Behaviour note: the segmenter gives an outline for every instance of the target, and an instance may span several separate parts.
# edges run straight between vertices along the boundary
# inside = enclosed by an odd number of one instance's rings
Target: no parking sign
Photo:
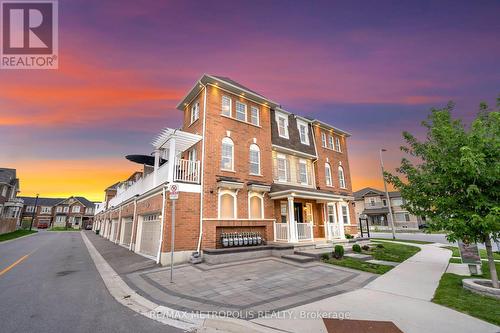
[[[179,195],[178,189],[178,185],[174,184],[173,183],[170,187],[170,192],[169,196],[170,200],[177,200]]]

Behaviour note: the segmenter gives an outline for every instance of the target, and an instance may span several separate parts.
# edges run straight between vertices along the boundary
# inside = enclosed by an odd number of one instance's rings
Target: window
[[[262,195],[255,193],[249,193],[249,218],[252,219],[263,219],[263,199]]]
[[[335,223],[335,205],[330,203],[327,206],[328,223]]]
[[[298,179],[301,184],[306,184],[308,183],[307,170],[307,163],[306,161],[301,159],[298,163]]]
[[[402,206],[403,202],[404,201],[400,198],[394,198],[396,199],[392,199],[392,204],[395,206]]]
[[[236,218],[236,195],[233,191],[225,190],[224,190],[219,193],[219,219],[232,219]]]
[[[250,122],[254,125],[259,126],[259,119],[260,115],[259,108],[252,106],[251,109],[251,117]]]
[[[327,147],[327,143],[326,134],[323,132],[321,132],[321,135],[322,147],[326,148]]]
[[[63,208],[64,213],[68,213],[69,211],[69,206],[64,206],[64,210]]]
[[[41,214],[50,214],[51,212],[51,207],[43,206],[41,208]]]
[[[401,222],[408,222],[410,221],[410,217],[408,213],[402,212],[397,212],[399,213],[394,213],[395,219],[396,221]]]
[[[285,201],[280,203],[281,221],[281,223],[287,223],[287,204],[289,204]]]
[[[231,98],[227,96],[223,95],[222,98],[222,113],[223,115],[231,117]]]
[[[278,127],[278,132],[279,136],[287,139],[289,138],[288,131],[288,118],[286,115],[282,114],[276,114],[276,120]]]
[[[297,124],[299,132],[300,140],[302,144],[309,145],[308,128],[308,127],[307,123],[297,120]]]
[[[331,171],[331,168],[329,163],[325,163],[325,173],[326,185],[329,186],[333,186]]]
[[[233,159],[234,153],[234,146],[233,141],[229,138],[227,137],[222,140],[222,148],[221,169],[231,171],[235,170],[234,169]]]
[[[80,206],[76,205],[72,207],[72,212],[77,213],[81,212],[80,211]]]
[[[93,208],[86,208],[86,214],[92,214],[93,212]]]
[[[191,161],[196,161],[197,155],[196,148],[192,148],[192,149],[188,151],[188,160]]]
[[[247,110],[247,105],[238,101],[236,101],[236,119],[247,122],[246,116]]]
[[[195,122],[198,118],[199,120],[199,102],[198,102],[193,105],[192,104],[191,111],[191,123]]]
[[[250,174],[255,175],[260,175],[260,151],[259,147],[255,144],[251,144],[253,145],[250,145],[250,154],[249,158],[250,170]]]
[[[349,221],[348,207],[344,205],[341,206],[342,212],[342,216],[344,225],[350,224]]]
[[[370,204],[371,206],[375,206],[375,199],[374,198],[370,198]]]
[[[332,149],[333,151],[334,147],[334,140],[332,136],[329,136],[328,139],[328,148]]]
[[[384,207],[387,206],[387,202],[386,199],[383,199],[382,202]]]
[[[34,206],[27,206],[26,208],[26,212],[32,213],[34,210]]]
[[[57,206],[56,208],[56,212],[60,213],[61,211],[62,213],[62,206]]]
[[[277,168],[278,180],[281,181],[287,181],[288,177],[288,162],[285,156],[281,155],[278,155],[277,160]]]
[[[5,197],[7,193],[7,186],[3,186],[2,191],[2,196]]]
[[[56,222],[60,223],[65,222],[66,218],[67,217],[63,215],[60,215],[56,216]]]
[[[308,223],[313,223],[313,213],[312,204],[310,203],[306,203],[304,208],[305,222]]]
[[[336,150],[339,152],[341,152],[341,147],[340,140],[337,136],[335,139]]]
[[[346,188],[346,184],[344,175],[344,171],[342,166],[339,166],[338,170],[339,184],[340,188]]]

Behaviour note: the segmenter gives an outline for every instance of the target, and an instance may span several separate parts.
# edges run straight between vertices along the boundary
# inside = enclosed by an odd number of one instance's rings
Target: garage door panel
[[[157,214],[151,215],[144,216],[144,219],[142,223],[142,227],[140,248],[140,252],[144,254],[152,256],[156,256],[157,254],[160,240],[161,224]]]

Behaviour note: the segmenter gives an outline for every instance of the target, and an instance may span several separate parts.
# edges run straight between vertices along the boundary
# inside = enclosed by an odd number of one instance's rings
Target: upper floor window
[[[327,146],[327,142],[326,133],[322,132],[321,133],[321,137],[322,147],[326,148]]]
[[[334,147],[334,139],[330,134],[328,137],[328,148],[332,149],[333,151]]]
[[[288,162],[287,158],[283,155],[278,155],[277,158],[277,168],[278,180],[281,181],[287,181],[288,179]]]
[[[402,206],[403,204],[403,200],[400,198],[396,198],[392,199],[392,204],[395,206]]]
[[[236,119],[247,122],[247,114],[246,116],[247,110],[247,105],[238,101],[236,101]]]
[[[300,140],[302,144],[309,145],[308,128],[308,124],[301,121],[297,121],[297,124],[299,132]]]
[[[374,198],[370,198],[370,204],[371,206],[375,206],[375,199]]]
[[[196,103],[192,105],[191,110],[191,123],[195,122],[198,118],[199,120],[199,102],[196,102]]]
[[[263,198],[261,194],[255,193],[249,193],[249,218],[252,219],[262,219],[264,214],[263,202]]]
[[[80,211],[80,206],[76,205],[72,207],[72,212],[77,213],[81,212]]]
[[[288,139],[289,138],[288,129],[288,117],[282,114],[277,114],[276,116],[276,120],[278,127],[278,133],[280,137],[286,138]]]
[[[65,213],[69,212],[69,206],[64,206],[64,210],[63,208],[64,212]]]
[[[232,219],[236,218],[237,211],[236,200],[236,195],[234,191],[227,190],[219,191],[219,204],[218,211],[219,219]]]
[[[41,208],[41,213],[44,214],[51,213],[51,207],[43,206]]]
[[[227,137],[222,140],[221,168],[221,169],[230,171],[234,171],[234,146],[233,141],[229,138]]]
[[[259,113],[259,108],[254,106],[252,106],[251,109],[250,122],[254,125],[259,126],[259,121],[260,116]]]
[[[307,167],[307,163],[306,161],[301,159],[298,163],[298,179],[301,184],[307,184],[308,182]]]
[[[388,200],[384,199],[382,200],[384,208],[386,205],[387,207],[387,201]]]
[[[331,170],[330,164],[329,163],[325,163],[325,173],[326,185],[329,186],[333,186]]]
[[[255,175],[260,175],[260,151],[259,147],[255,144],[251,144],[253,145],[250,145],[250,154],[249,158],[250,170],[250,174]]]
[[[193,148],[188,151],[188,160],[190,161],[194,161],[192,162],[196,161],[197,155],[196,148]]]
[[[26,208],[26,212],[33,212],[34,210],[34,206],[27,206]]]
[[[7,193],[7,186],[3,186],[2,191],[2,196],[5,197]]]
[[[222,98],[222,105],[221,110],[222,108],[222,114],[226,116],[231,116],[231,98],[227,96],[223,95]]]
[[[341,152],[341,145],[340,140],[337,136],[335,139],[335,149],[339,152]]]
[[[56,212],[62,212],[62,206],[57,206],[56,208]]]
[[[344,171],[342,166],[339,166],[338,170],[339,184],[340,188],[346,188],[346,184],[344,175]]]

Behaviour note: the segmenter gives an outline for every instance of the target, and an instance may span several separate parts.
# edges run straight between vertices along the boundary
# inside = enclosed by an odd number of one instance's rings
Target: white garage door
[[[112,220],[111,230],[110,239],[112,242],[116,241],[118,233],[118,220]]]
[[[161,225],[158,214],[153,214],[149,215],[144,215],[142,222],[141,240],[140,247],[140,252],[147,255],[153,256],[157,255],[160,239]]]
[[[124,228],[123,233],[123,244],[128,246],[129,245],[130,245],[132,233],[132,226],[133,224],[132,219],[124,219],[123,228]]]

